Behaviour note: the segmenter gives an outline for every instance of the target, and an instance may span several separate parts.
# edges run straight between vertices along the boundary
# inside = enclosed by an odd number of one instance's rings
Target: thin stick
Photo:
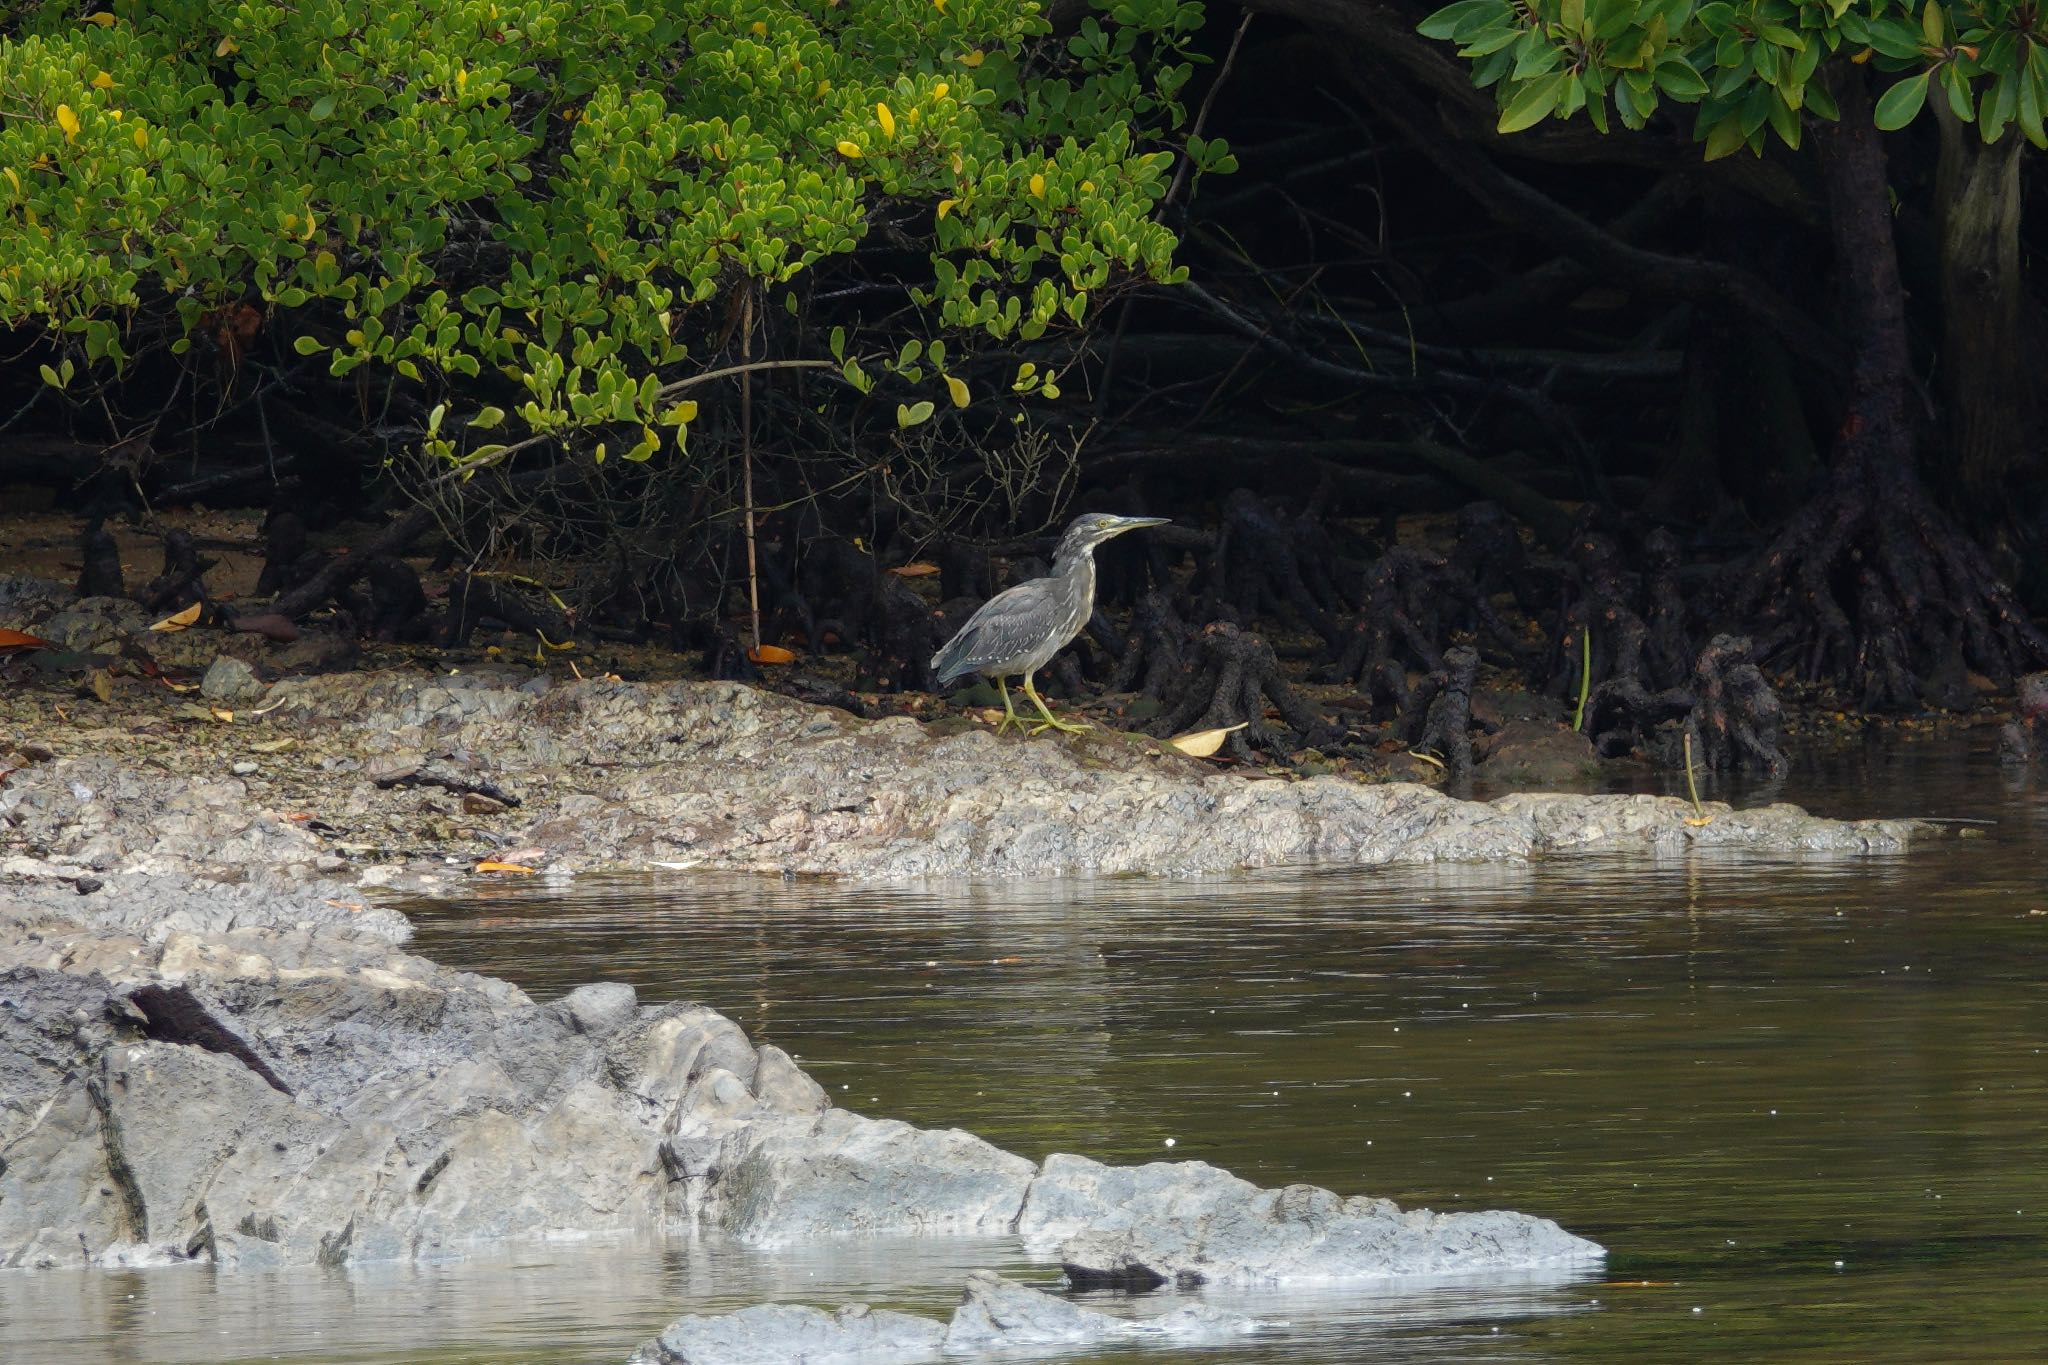
[[[1689,794],[1697,816],[1702,820],[1709,818],[1705,813],[1698,794],[1694,774],[1694,766],[1692,752],[1692,734],[1688,728],[1683,737],[1683,752],[1686,780]]]
[[[762,642],[755,531],[755,514],[751,449],[752,414],[751,409],[752,376],[751,353],[753,314],[753,290],[750,283],[743,297],[741,351],[743,366],[741,373],[742,401],[741,415],[743,476],[743,497],[745,509],[745,528],[753,653],[758,656]]]
[[[1572,728],[1575,732],[1582,731],[1585,708],[1588,700],[1590,688],[1590,626],[1582,630],[1582,647],[1581,674],[1579,692]]]

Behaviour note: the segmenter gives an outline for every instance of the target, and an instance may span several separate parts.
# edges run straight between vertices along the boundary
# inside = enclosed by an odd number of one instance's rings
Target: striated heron
[[[1013,586],[985,602],[931,660],[939,686],[975,671],[997,680],[1005,711],[996,733],[1023,722],[1014,711],[1005,679],[1022,674],[1022,687],[1044,720],[1029,731],[1033,735],[1050,728],[1077,734],[1089,727],[1056,719],[1033,687],[1033,675],[1082,630],[1092,615],[1095,580],[1094,547],[1126,531],[1167,523],[1167,518],[1088,513],[1077,518],[1066,530],[1058,545],[1050,574]]]

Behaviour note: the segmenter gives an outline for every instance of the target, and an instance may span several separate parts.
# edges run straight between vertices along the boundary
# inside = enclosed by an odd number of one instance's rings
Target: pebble
[[[243,760],[232,763],[230,771],[237,776],[247,776],[258,772],[260,765],[253,761]]]

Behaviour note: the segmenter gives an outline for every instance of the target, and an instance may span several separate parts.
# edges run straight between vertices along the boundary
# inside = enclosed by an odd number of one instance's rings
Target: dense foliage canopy
[[[1100,292],[1124,279],[1171,279],[1174,237],[1153,219],[1173,166],[1161,142],[1182,120],[1183,48],[1201,20],[1201,6],[1177,0],[1120,0],[1057,41],[1035,6],[992,0],[311,0],[289,6],[222,0],[119,0],[82,16],[76,4],[32,4],[0,33],[0,322],[53,329],[65,343],[43,378],[74,391],[161,347],[182,355],[200,338],[234,351],[258,326],[344,373],[389,377],[433,407],[430,448],[458,464],[498,458],[489,427],[517,436],[612,435],[635,460],[655,454],[665,425],[679,444],[696,409],[676,389],[734,329],[728,301],[746,289],[794,311],[812,278],[889,231],[912,314],[898,332],[1026,339],[1086,321]],[[907,354],[891,336],[886,361],[943,403],[969,400],[938,347]],[[835,346],[855,387],[868,388],[875,337]],[[1223,165],[1228,150],[1195,142],[1197,160]]]
[[[1663,101],[1699,106],[1696,128],[1710,158],[1747,147],[1760,152],[1767,129],[1793,148],[1800,145],[1802,111],[1835,118],[1835,100],[1817,75],[1824,59],[1834,54],[1905,76],[1889,88],[1874,110],[1879,127],[1901,128],[1921,111],[1933,86],[1956,118],[1977,124],[1987,144],[2016,126],[2035,147],[2048,148],[2048,12],[2037,5],[1976,0],[1867,0],[1650,0],[1459,0],[1428,18],[1422,32],[1460,43],[1460,55],[1475,62],[1474,79],[1501,92],[1501,131],[1518,131],[1553,115],[1568,117],[1582,111],[1604,132],[1611,108],[1625,126],[1640,129]]]

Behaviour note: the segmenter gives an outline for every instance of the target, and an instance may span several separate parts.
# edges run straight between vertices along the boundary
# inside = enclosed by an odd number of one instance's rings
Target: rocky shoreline
[[[975,722],[868,721],[732,683],[650,684],[495,674],[354,673],[282,680],[241,703],[80,718],[12,713],[1,743],[0,876],[88,885],[115,876],[173,873],[219,880],[326,877],[427,889],[484,861],[557,872],[708,868],[870,879],[1208,873],[1284,865],[1515,860],[1581,851],[1863,854],[1897,850],[1937,830],[1914,821],[1828,821],[1783,804],[1743,811],[1658,797],[1518,793],[1487,802],[1459,801],[1426,786],[1322,777],[1293,780],[1225,773],[1152,740],[1103,731],[1078,739],[997,737]]]
[[[1196,1161],[1118,1168],[1062,1153],[1035,1163],[956,1130],[924,1130],[839,1109],[794,1062],[703,1004],[642,1005],[628,985],[592,983],[555,1002],[403,952],[411,925],[363,888],[445,889],[483,860],[549,872],[688,866],[878,878],[1210,871],[1311,862],[1522,859],[1578,850],[1888,853],[1934,831],[1910,821],[1824,821],[1785,805],[1741,812],[1644,797],[1522,795],[1465,803],[1420,786],[1244,779],[1125,735],[1031,742],[904,720],[870,722],[734,685],[358,674],[280,682],[240,712],[86,727],[67,720],[0,744],[0,1267],[123,1266],[194,1260],[247,1268],[447,1257],[491,1242],[618,1233],[725,1236],[759,1246],[900,1233],[1008,1235],[1077,1285],[1130,1288],[1358,1282],[1597,1265],[1601,1249],[1546,1220],[1507,1212],[1437,1214],[1306,1186],[1264,1189]],[[790,1310],[680,1320],[638,1358],[666,1362],[874,1340],[900,1358],[1145,1337],[1194,1341],[1258,1328],[1201,1312],[1142,1325],[1102,1316],[992,1276],[975,1276],[951,1325],[878,1312]]]

